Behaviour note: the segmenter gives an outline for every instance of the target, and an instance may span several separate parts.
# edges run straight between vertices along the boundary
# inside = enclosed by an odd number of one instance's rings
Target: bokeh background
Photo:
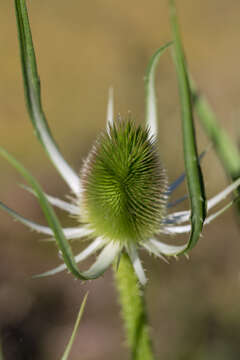
[[[33,34],[42,84],[43,104],[52,130],[66,158],[78,170],[98,133],[104,128],[108,88],[111,84],[115,90],[115,110],[125,116],[129,110],[138,123],[144,122],[144,76],[147,64],[153,52],[171,38],[169,25],[167,0],[131,1],[96,0],[92,1],[41,0],[28,2]],[[6,213],[0,212],[0,336],[6,360],[59,360],[71,332],[83,295],[90,290],[87,306],[72,353],[71,359],[91,360],[128,359],[111,269],[102,278],[83,285],[66,274],[32,281],[31,276],[59,264],[59,260],[54,244],[39,242],[42,238],[11,219]],[[142,254],[149,279],[147,290],[147,301],[154,342],[159,359],[178,360],[236,360],[240,358],[240,255],[239,230],[234,212],[230,210],[205,229],[203,237],[188,260],[183,257],[168,264]],[[240,2],[236,0],[182,0],[177,3],[183,39],[189,66],[201,89],[205,92],[219,117],[219,121],[234,141],[239,143],[240,129],[239,121],[240,111],[240,75],[239,70]],[[25,108],[13,1],[0,1],[0,143],[18,158],[37,178],[48,193],[63,196],[68,195],[68,189],[55,171],[35,137]],[[159,114],[159,150],[171,182],[183,171],[180,115],[175,71],[169,51],[162,57],[157,73],[157,83]],[[0,199],[27,217],[44,224],[45,220],[36,201],[19,186],[23,180],[4,160],[0,159]],[[212,149],[202,162],[208,197],[223,189],[228,182],[217,158]],[[210,143],[197,123],[198,149],[204,150]],[[58,211],[63,226],[70,226],[74,222]],[[174,195],[174,199],[184,194],[186,190],[184,184]],[[74,243],[74,250],[79,250],[82,246]]]

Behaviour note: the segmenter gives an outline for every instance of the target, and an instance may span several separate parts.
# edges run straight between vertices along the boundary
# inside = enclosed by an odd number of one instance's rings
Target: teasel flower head
[[[149,130],[136,125],[131,119],[124,121],[120,119],[115,123],[108,126],[105,132],[100,135],[91,150],[85,162],[80,175],[82,190],[79,201],[80,213],[80,221],[87,224],[95,236],[100,236],[109,241],[118,242],[126,247],[131,244],[137,244],[152,236],[160,230],[166,214],[167,190],[167,179],[165,170],[160,161],[155,139],[149,135]]]

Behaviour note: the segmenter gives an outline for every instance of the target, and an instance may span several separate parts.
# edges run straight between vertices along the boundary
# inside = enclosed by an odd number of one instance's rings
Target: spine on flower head
[[[137,125],[129,118],[127,121],[119,120],[108,126],[107,130],[98,137],[84,164],[80,174],[83,191],[80,201],[81,213],[81,221],[86,223],[97,235],[113,241],[119,241],[124,244],[142,241],[160,230],[165,215],[167,184],[166,173],[160,162],[155,141],[149,134],[148,130]]]

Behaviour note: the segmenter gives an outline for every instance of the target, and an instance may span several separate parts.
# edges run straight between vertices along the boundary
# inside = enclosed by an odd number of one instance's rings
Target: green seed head
[[[136,125],[132,120],[119,121],[109,127],[105,133],[101,134],[89,154],[81,171],[81,179],[83,190],[80,202],[81,212],[81,222],[87,223],[97,236],[101,236],[107,239],[120,242],[124,244],[142,241],[151,236],[160,229],[165,214],[166,202],[167,180],[165,172],[161,165],[154,140],[150,138],[148,130]]]

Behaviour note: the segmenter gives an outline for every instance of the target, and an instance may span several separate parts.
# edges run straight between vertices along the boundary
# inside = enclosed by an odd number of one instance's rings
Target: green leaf
[[[84,298],[81,305],[73,331],[64,353],[62,357],[61,356],[61,360],[67,360],[75,339],[80,323],[85,307],[88,295],[88,292],[84,297]]]
[[[150,134],[156,136],[157,136],[157,106],[155,86],[155,73],[156,67],[161,56],[170,45],[172,45],[172,42],[168,42],[168,43],[159,48],[153,55],[150,60],[147,69],[145,79],[145,86],[146,108],[146,123],[150,130]]]
[[[47,221],[53,232],[55,236],[56,242],[61,253],[64,261],[68,269],[75,277],[83,280],[87,280],[92,279],[98,277],[98,274],[90,274],[89,276],[83,272],[79,272],[78,268],[76,263],[70,246],[64,235],[64,234],[58,219],[52,207],[48,201],[40,185],[30,173],[12,156],[4,149],[0,146],[0,155],[8,161],[28,182],[31,186],[35,192],[39,202]]]
[[[15,0],[16,15],[17,21],[19,39],[21,59],[24,84],[26,102],[30,117],[37,136],[55,166],[61,175],[75,194],[78,194],[79,190],[79,180],[78,176],[67,163],[61,154],[53,138],[45,117],[41,101],[40,82],[38,74],[37,67],[31,32],[25,0]]]
[[[185,251],[186,251],[194,247],[198,240],[202,229],[204,220],[206,216],[206,209],[204,184],[200,166],[198,160],[198,156],[196,142],[192,108],[190,87],[186,69],[185,60],[182,47],[178,25],[175,4],[174,0],[170,0],[170,17],[174,43],[174,57],[178,80],[182,117],[182,131],[183,135],[184,157],[187,181],[191,207],[191,233],[189,241]]]

